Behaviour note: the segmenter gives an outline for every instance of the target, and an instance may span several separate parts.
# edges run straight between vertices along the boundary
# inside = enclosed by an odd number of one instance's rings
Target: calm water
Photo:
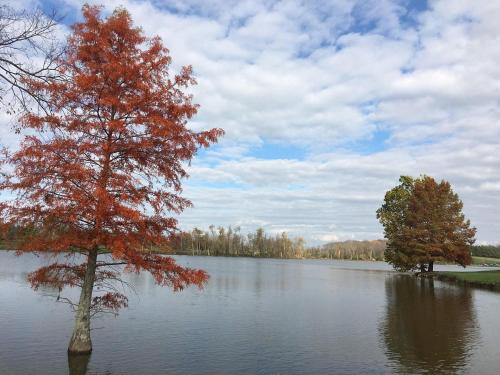
[[[206,269],[212,277],[204,292],[192,289],[177,293],[155,286],[148,275],[126,275],[134,285],[138,295],[130,294],[129,307],[116,318],[107,317],[94,320],[93,342],[94,351],[90,358],[68,363],[66,351],[73,323],[72,313],[66,305],[55,303],[50,290],[33,292],[26,283],[26,273],[45,261],[32,256],[16,257],[12,253],[0,252],[0,374],[67,374],[70,368],[74,374],[97,374],[389,374],[394,373],[437,374],[500,374],[500,293],[460,288],[436,281],[422,280],[392,272],[384,263],[233,258],[178,257],[179,263]]]

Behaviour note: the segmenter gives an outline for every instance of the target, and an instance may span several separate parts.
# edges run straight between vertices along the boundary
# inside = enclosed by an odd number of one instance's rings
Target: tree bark
[[[428,267],[428,272],[433,272],[433,263],[435,262],[431,261],[430,260]]]
[[[77,354],[87,354],[92,352],[92,345],[90,333],[90,310],[92,299],[92,294],[95,278],[98,250],[97,246],[89,251],[85,276],[80,296],[77,313],[76,313],[74,330],[68,348],[68,353]],[[96,207],[95,227],[94,228],[96,238],[98,238],[102,228],[103,218],[107,208],[103,203],[102,197],[107,193],[106,189],[110,174],[111,146],[113,133],[110,129],[107,133],[107,145],[103,149],[103,156],[102,167],[97,184],[96,194],[99,198]],[[114,120],[115,113],[116,109],[111,105],[111,120]]]
[[[97,258],[97,248],[89,252],[86,271],[83,285],[81,291],[78,307],[75,319],[75,323],[73,333],[69,343],[68,352],[75,354],[89,354],[92,350],[92,346],[90,334],[90,310],[92,298],[92,294],[95,278]]]

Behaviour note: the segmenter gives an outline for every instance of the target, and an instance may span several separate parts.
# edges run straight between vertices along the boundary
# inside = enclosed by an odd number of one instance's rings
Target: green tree
[[[377,211],[377,218],[384,227],[384,237],[388,240],[384,254],[385,260],[389,263],[400,269],[405,271],[413,269],[416,265],[415,260],[404,251],[401,251],[403,244],[401,240],[401,236],[406,219],[406,215],[408,211],[408,205],[412,192],[415,181],[411,176],[401,176],[399,180],[400,184],[386,192],[382,206]]]
[[[384,227],[385,236],[388,242],[385,254],[386,260],[397,269],[405,271],[419,268],[422,272],[433,271],[434,262],[439,261],[455,262],[465,267],[471,262],[470,247],[474,242],[476,229],[470,226],[470,221],[466,220],[462,212],[463,204],[448,182],[444,181],[438,183],[431,177],[423,176],[418,179],[402,176],[399,185],[387,192],[382,207],[377,210],[377,216]]]

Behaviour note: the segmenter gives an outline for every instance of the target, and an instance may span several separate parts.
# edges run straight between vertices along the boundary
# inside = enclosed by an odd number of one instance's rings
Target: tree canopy
[[[42,113],[27,110],[21,120],[22,127],[28,131],[19,150],[8,156],[5,161],[9,167],[0,188],[17,193],[17,199],[4,204],[1,211],[4,222],[32,228],[18,245],[20,251],[56,252],[67,254],[67,262],[56,262],[31,274],[29,279],[34,288],[44,285],[59,287],[78,286],[82,288],[79,302],[70,302],[76,311],[76,322],[69,350],[73,352],[89,352],[91,348],[89,321],[93,311],[115,310],[126,305],[126,297],[109,286],[109,280],[119,279],[119,272],[113,266],[124,264],[128,271],[149,271],[157,283],[178,290],[192,284],[201,287],[209,277],[204,271],[181,267],[172,258],[140,251],[145,245],[163,246],[177,229],[177,222],[171,216],[192,204],[181,196],[181,180],[188,176],[185,167],[200,147],[207,147],[224,133],[220,128],[195,133],[186,123],[198,110],[185,90],[195,83],[190,66],[182,68],[177,75],[170,72],[171,57],[159,37],[146,38],[140,28],[134,27],[129,12],[118,8],[106,19],[102,18],[100,8],[85,5],[83,9],[83,22],[74,25],[65,50],[57,65],[63,80],[31,80],[27,82],[30,91],[47,99],[47,111]],[[98,259],[103,251],[111,252],[111,258]],[[94,284],[100,286],[100,293],[92,298]]]
[[[383,204],[377,211],[377,217],[384,228],[384,234],[388,241],[385,253],[385,259],[397,269],[405,271],[417,269],[424,271],[433,271],[433,265],[435,261],[453,262],[465,266],[471,263],[470,247],[474,242],[476,230],[464,216],[462,212],[463,204],[448,182],[443,180],[439,184],[431,177],[425,176],[415,179],[408,176],[401,176],[398,185],[386,193]]]

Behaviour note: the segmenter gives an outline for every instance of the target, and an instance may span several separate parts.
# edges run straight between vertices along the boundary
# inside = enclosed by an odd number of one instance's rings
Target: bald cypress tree
[[[464,216],[462,212],[463,203],[447,181],[436,182],[432,177],[424,176],[418,179],[413,179],[409,177],[402,177],[400,185],[386,193],[384,204],[377,212],[377,216],[384,227],[385,235],[388,240],[385,259],[397,269],[406,271],[416,269],[433,272],[434,262],[439,261],[453,262],[465,266],[471,263],[470,247],[474,242],[476,230]]]

